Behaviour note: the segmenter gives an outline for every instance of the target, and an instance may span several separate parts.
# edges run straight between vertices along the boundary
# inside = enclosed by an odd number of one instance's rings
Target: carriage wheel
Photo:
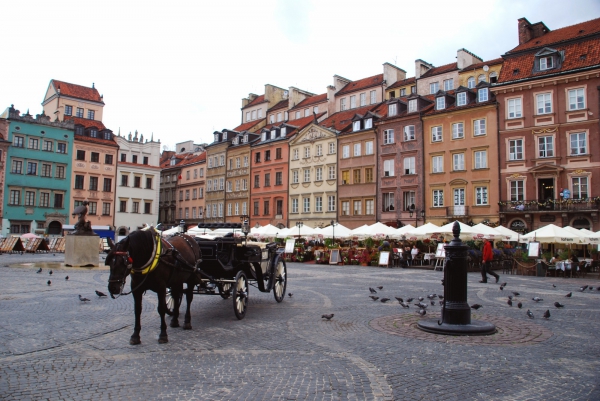
[[[236,316],[239,320],[243,319],[246,313],[248,300],[248,291],[249,289],[246,275],[243,271],[239,271],[236,275],[235,281],[236,281],[233,287],[233,303],[234,311]]]
[[[225,283],[223,284],[219,284],[218,287],[219,292],[220,296],[224,299],[227,299],[231,296],[231,292],[232,286],[230,283]]]
[[[287,268],[285,262],[281,256],[282,255],[278,255],[276,260],[274,270],[275,268],[274,276],[275,284],[274,282],[273,291],[274,297],[277,302],[282,302],[285,296],[286,287],[287,283]]]

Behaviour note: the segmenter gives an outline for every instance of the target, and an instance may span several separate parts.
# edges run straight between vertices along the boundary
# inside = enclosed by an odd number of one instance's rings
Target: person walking
[[[483,261],[481,269],[482,279],[479,283],[487,283],[487,273],[495,277],[496,283],[498,283],[499,279],[499,275],[491,270],[491,262],[494,256],[492,249],[492,245],[490,241],[484,238],[483,256],[482,261]]]

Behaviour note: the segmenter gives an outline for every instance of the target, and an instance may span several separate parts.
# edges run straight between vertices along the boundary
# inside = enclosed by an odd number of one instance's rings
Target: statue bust
[[[79,206],[73,211],[72,216],[79,215],[78,222],[74,225],[74,230],[70,235],[96,235],[92,230],[91,226],[91,222],[85,220],[88,210],[87,205],[89,205],[89,201],[83,201],[81,206]]]

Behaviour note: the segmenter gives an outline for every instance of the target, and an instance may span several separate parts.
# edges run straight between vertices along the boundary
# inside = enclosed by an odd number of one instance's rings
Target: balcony
[[[600,208],[600,201],[596,201],[590,198],[584,199],[571,199],[565,200],[561,199],[535,200],[511,201],[499,201],[500,213],[517,213],[521,212],[540,213],[546,213],[550,211],[567,212],[598,211]]]
[[[468,206],[448,206],[446,211],[446,216],[452,218],[463,218],[468,216],[469,214],[468,210]]]

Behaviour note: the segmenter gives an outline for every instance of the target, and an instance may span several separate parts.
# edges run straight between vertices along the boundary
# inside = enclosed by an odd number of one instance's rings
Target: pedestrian
[[[419,249],[415,246],[417,245],[413,245],[413,247],[411,251],[411,257],[413,266],[415,263],[415,259],[419,253]]]
[[[493,257],[492,245],[490,241],[484,238],[483,256],[482,261],[483,261],[481,269],[482,279],[479,283],[487,283],[487,273],[495,277],[496,283],[498,283],[499,279],[499,275],[491,270],[491,262],[494,256]]]

